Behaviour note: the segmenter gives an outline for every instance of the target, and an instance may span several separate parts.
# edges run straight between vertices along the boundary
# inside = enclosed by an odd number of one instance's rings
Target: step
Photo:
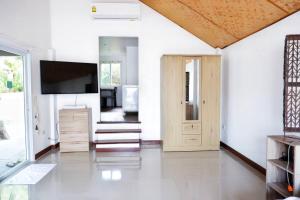
[[[97,140],[93,142],[96,144],[115,144],[130,143],[140,143],[140,140],[138,139],[108,139],[106,140]]]
[[[141,127],[141,123],[102,123],[100,124],[96,124],[96,128],[99,129],[140,129]]]
[[[141,129],[97,129],[95,133],[96,134],[109,134],[124,133],[140,133],[142,132]]]
[[[125,143],[120,144],[96,144],[96,152],[123,152],[130,151],[128,152],[135,151],[140,151],[140,144],[138,143]]]
[[[95,137],[95,141],[112,140],[127,140],[131,139],[138,140],[140,139],[140,133],[117,133],[113,134],[96,134]]]
[[[141,124],[141,122],[139,121],[98,121],[97,124]]]

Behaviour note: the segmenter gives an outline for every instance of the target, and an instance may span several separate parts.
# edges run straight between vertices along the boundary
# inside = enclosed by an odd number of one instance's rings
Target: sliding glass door
[[[0,181],[18,168],[25,164],[29,159],[29,142],[27,134],[28,126],[28,111],[26,108],[28,96],[26,96],[26,72],[25,68],[26,60],[26,56],[12,51],[4,50],[0,45]]]

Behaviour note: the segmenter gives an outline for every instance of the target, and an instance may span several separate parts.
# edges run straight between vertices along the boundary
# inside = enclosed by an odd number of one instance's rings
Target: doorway
[[[134,37],[99,37],[99,48],[100,56],[99,54],[100,66],[99,74],[100,80],[100,123],[138,123],[138,92],[139,94],[138,85],[138,38]]]
[[[29,107],[30,103],[29,99],[31,98],[29,87],[29,82],[27,82],[28,75],[26,67],[28,59],[28,54],[25,52],[0,46],[0,124],[0,181],[28,162],[30,158],[30,149],[28,133],[31,115]]]

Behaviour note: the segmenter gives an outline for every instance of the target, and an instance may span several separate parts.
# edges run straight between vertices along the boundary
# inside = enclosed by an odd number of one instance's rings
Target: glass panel
[[[24,93],[23,74],[23,63],[22,56],[17,55],[2,51],[0,51],[0,120],[0,179],[5,176],[22,163],[27,160],[26,145],[25,113],[25,105],[24,101],[25,97]]]
[[[122,85],[121,84],[121,64],[119,63],[112,63],[111,66],[111,85],[116,86]]]
[[[101,66],[101,86],[110,86],[111,84],[110,66],[110,63],[102,63]]]
[[[200,93],[199,89],[200,87],[199,83],[200,71],[200,64],[199,59],[186,59],[185,66],[185,98],[185,113],[186,111],[185,118],[187,120],[199,120],[199,98]]]

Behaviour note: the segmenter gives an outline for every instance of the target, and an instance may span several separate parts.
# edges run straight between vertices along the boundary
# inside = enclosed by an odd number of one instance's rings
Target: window
[[[111,63],[102,63],[101,66],[101,86],[117,86],[121,85],[121,63],[119,62],[115,62]]]

